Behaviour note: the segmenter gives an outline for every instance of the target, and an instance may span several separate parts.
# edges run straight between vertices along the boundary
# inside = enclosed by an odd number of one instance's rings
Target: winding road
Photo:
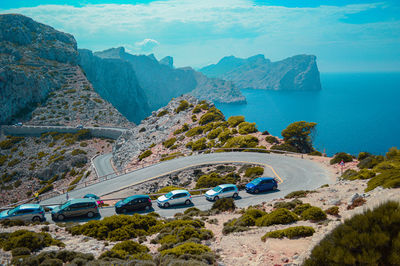
[[[332,177],[329,171],[320,164],[307,159],[275,154],[271,154],[247,152],[228,152],[224,153],[218,153],[202,154],[179,158],[168,161],[158,163],[145,168],[141,169],[83,188],[72,191],[69,194],[70,198],[79,198],[89,193],[93,193],[102,196],[118,191],[122,188],[131,186],[139,182],[155,179],[158,177],[198,165],[235,162],[240,163],[250,163],[261,164],[265,166],[265,170],[264,175],[275,177],[281,181],[277,191],[257,194],[258,195],[249,194],[244,191],[240,191],[240,197],[235,202],[238,207],[244,207],[257,204],[274,199],[283,197],[292,191],[299,190],[309,190],[317,188],[324,184],[332,183]],[[111,155],[107,154],[96,157],[94,161],[95,166],[100,175],[109,174],[112,169],[110,162]],[[189,206],[182,206],[172,207],[168,209],[160,209],[154,201],[153,203],[153,210],[166,217],[170,217],[178,212],[182,212]],[[193,205],[202,210],[206,210],[211,208],[212,202],[207,201],[203,196],[193,196]],[[61,195],[41,202],[43,204],[59,204],[65,202],[65,195]],[[101,208],[101,217],[109,216],[115,214],[114,208]],[[48,216],[48,221],[52,220]]]

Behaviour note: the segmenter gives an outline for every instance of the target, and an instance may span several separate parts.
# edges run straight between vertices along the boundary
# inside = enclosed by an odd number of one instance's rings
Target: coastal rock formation
[[[90,125],[131,126],[132,124],[125,118],[109,103],[100,98],[77,65],[78,61],[78,54],[76,41],[72,35],[58,31],[49,26],[42,24],[22,15],[16,14],[6,14],[0,16],[0,123],[7,123],[24,120],[30,120],[28,124],[45,125],[70,125],[75,126],[79,124]]]
[[[105,99],[111,103],[129,120],[138,123],[150,114],[150,109],[147,103],[147,98],[137,80],[136,75],[131,65],[124,60],[111,58],[101,58],[92,54],[91,50],[81,49],[79,51],[79,64],[84,70],[87,76],[97,93],[99,93],[102,98]]]
[[[199,70],[208,77],[215,77],[231,81],[241,89],[251,88],[255,89],[276,90],[321,90],[320,76],[317,65],[315,56],[311,55],[298,55],[285,59],[281,61],[273,62],[261,55],[257,55],[246,59],[242,59],[231,56],[222,58],[217,64],[207,66]]]
[[[245,98],[241,94],[239,90],[230,83],[223,82],[217,79],[213,79],[207,80],[207,78],[189,67],[181,68],[173,68],[173,59],[170,57],[165,58],[160,62],[152,55],[147,56],[143,55],[134,55],[127,53],[123,47],[109,49],[101,52],[98,52],[93,54],[104,59],[121,59],[130,63],[133,68],[140,86],[144,91],[147,97],[149,105],[151,110],[156,110],[161,107],[166,105],[172,98],[180,96],[184,94],[190,94],[195,95],[202,99],[221,102],[245,102]]]

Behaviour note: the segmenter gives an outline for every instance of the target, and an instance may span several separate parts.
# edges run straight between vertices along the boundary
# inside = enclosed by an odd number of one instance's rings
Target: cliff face
[[[321,90],[320,76],[316,62],[316,57],[312,55],[299,55],[288,58],[281,61],[273,62],[267,59],[262,55],[257,55],[246,59],[242,59],[231,56],[221,59],[217,64],[204,67],[199,71],[210,77],[216,77],[231,81],[241,89],[250,88],[257,89],[280,90]]]
[[[230,84],[217,79],[209,79],[203,75],[188,67],[184,68],[173,68],[173,61],[172,57],[166,57],[159,62],[153,55],[146,56],[144,55],[132,55],[125,52],[124,48],[120,47],[94,53],[95,55],[104,59],[108,59],[112,58],[125,60],[131,64],[133,68],[140,86],[144,91],[147,97],[149,105],[151,110],[155,110],[166,105],[172,98],[185,94],[190,94],[195,95],[201,99],[205,99],[213,101],[226,102],[244,102],[245,99],[237,88]]]
[[[79,49],[79,64],[84,70],[89,80],[92,84],[96,92],[104,99],[105,99],[111,103],[129,120],[138,124],[141,120],[148,116],[151,112],[147,102],[148,102],[147,98],[139,84],[136,77],[136,74],[130,64],[124,60],[113,58],[103,58],[93,55],[91,51],[83,49]]]
[[[51,27],[34,21],[30,18],[16,14],[6,14],[0,16],[0,123],[9,122],[13,116],[24,113],[46,99],[48,93],[55,88],[59,87],[65,80],[60,70],[70,65],[76,65],[77,59],[76,42],[72,35],[60,32]]]

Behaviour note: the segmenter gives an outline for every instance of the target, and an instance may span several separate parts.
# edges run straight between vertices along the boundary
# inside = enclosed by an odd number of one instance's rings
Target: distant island
[[[312,55],[297,55],[280,61],[272,62],[260,54],[244,59],[238,58],[233,56],[223,57],[217,64],[213,64],[202,68],[199,71],[209,77],[213,77],[231,81],[240,89],[246,89],[250,88],[254,89],[275,90],[321,90],[320,74],[316,62],[316,56]]]

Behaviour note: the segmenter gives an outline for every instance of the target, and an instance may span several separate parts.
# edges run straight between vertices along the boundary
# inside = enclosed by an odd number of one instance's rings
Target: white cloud
[[[159,46],[159,42],[155,40],[147,38],[139,42],[135,42],[135,47],[139,48],[137,49],[143,52],[152,52],[155,47]]]

